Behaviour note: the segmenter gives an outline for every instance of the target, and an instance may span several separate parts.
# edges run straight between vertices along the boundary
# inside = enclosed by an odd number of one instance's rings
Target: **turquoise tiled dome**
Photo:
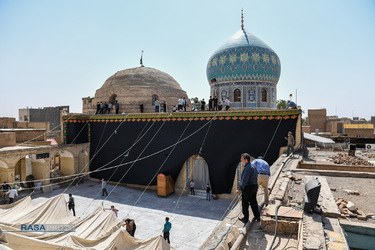
[[[250,81],[264,81],[277,84],[280,76],[280,69],[281,71],[280,61],[276,53],[265,43],[263,41],[252,34],[247,32],[243,29],[241,29],[226,41],[210,58],[207,65],[207,78],[210,84],[212,79],[215,78],[217,82]]]

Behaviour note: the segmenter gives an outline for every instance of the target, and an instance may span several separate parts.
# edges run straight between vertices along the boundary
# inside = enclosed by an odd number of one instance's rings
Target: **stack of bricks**
[[[337,205],[339,209],[341,214],[341,218],[348,218],[348,217],[352,218],[356,218],[360,220],[366,220],[372,216],[375,215],[371,213],[367,214],[362,211],[359,207],[355,207],[355,209],[351,209],[351,211],[348,207],[348,201],[342,198],[336,198],[335,200]]]
[[[331,157],[330,156],[330,161],[331,161],[336,164],[352,165],[361,166],[373,166],[371,165],[373,164],[368,161],[358,157],[354,156],[348,156],[347,154],[343,153],[339,153],[335,155]]]

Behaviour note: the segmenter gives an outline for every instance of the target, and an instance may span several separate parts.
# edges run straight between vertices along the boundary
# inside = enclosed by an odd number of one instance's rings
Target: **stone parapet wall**
[[[0,133],[0,148],[5,147],[11,146],[15,146],[16,144],[16,133],[12,132],[6,132],[4,133]]]

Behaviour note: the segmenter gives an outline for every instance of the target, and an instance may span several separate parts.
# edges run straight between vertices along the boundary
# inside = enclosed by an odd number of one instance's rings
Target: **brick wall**
[[[374,133],[374,129],[367,129],[349,128],[345,128],[345,134],[349,137],[360,137],[371,138],[375,138]]]
[[[0,119],[0,128],[14,128],[14,124],[16,120],[15,118],[3,117],[1,118]]]
[[[308,121],[311,128],[311,132],[313,133],[317,130],[315,129],[319,129],[319,132],[326,132],[326,109],[318,109],[314,110],[308,110]]]
[[[13,132],[3,132],[5,133],[0,133],[0,148],[2,147],[15,146],[16,144],[16,134]]]

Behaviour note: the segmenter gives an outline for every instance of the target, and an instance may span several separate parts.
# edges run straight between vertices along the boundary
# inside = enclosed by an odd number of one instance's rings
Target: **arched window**
[[[239,89],[235,89],[234,92],[234,102],[241,102],[241,91]]]
[[[159,99],[158,96],[159,95],[153,94],[152,97],[152,105],[155,105],[154,102],[155,104],[155,101]]]
[[[109,103],[115,104],[117,95],[115,94],[111,95],[111,97],[109,99]]]
[[[263,88],[261,94],[262,92],[262,102],[267,102],[267,89],[265,88]]]

